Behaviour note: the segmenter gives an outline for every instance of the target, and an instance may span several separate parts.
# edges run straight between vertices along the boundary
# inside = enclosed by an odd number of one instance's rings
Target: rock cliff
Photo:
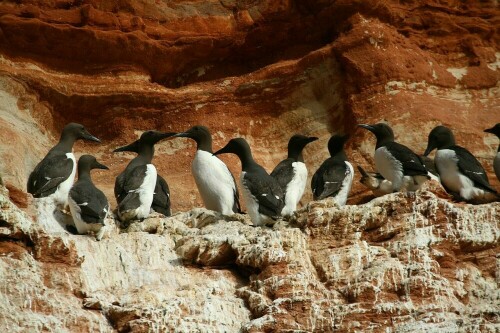
[[[270,171],[285,155],[287,141],[295,132],[321,138],[306,148],[305,159],[311,174],[327,156],[326,143],[331,133],[351,133],[346,152],[353,163],[373,170],[373,136],[356,129],[356,124],[388,120],[399,141],[422,153],[428,133],[437,123],[453,127],[458,143],[473,151],[489,173],[492,185],[500,190],[491,165],[499,140],[481,131],[500,121],[500,10],[496,0],[314,0],[235,0],[205,1],[129,0],[113,1],[77,0],[7,0],[0,3],[0,174],[5,187],[0,188],[0,328],[7,332],[193,332],[293,332],[498,332],[500,328],[499,203],[478,206],[454,203],[434,184],[415,194],[392,194],[374,200],[356,179],[349,207],[339,208],[329,201],[313,202],[308,188],[297,215],[270,228],[253,228],[245,215],[224,217],[204,209],[189,170],[195,143],[184,139],[167,140],[158,145],[154,162],[171,187],[174,216],[166,219],[156,215],[121,232],[111,227],[108,237],[97,243],[92,237],[69,235],[54,219],[49,202],[35,202],[25,193],[28,174],[56,141],[63,126],[70,121],[80,122],[104,141],[101,145],[78,142],[75,154],[92,153],[111,170],[94,172],[94,179],[114,207],[113,178],[125,167],[133,154],[113,154],[112,149],[136,139],[143,130],[181,131],[199,123],[212,128],[216,149],[235,136],[244,136],[251,144],[256,160]],[[237,177],[241,166],[235,157],[222,156]]]
[[[166,218],[153,216],[141,223],[132,224],[124,233],[113,232],[100,242],[88,235],[70,235],[61,228],[51,214],[53,207],[42,200],[35,209],[39,220],[34,220],[9,201],[7,191],[4,187],[0,194],[0,273],[2,285],[0,294],[1,326],[11,332],[57,331],[62,332],[351,332],[359,331],[384,332],[497,332],[500,327],[499,298],[500,203],[476,206],[451,203],[428,191],[387,195],[362,205],[338,207],[330,200],[310,203],[288,221],[281,221],[271,229],[251,226],[245,214],[226,217],[204,209],[196,209]]]

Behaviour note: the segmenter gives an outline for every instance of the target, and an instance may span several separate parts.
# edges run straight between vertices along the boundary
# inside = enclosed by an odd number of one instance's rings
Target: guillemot
[[[282,188],[285,194],[285,198],[284,199],[285,205],[281,213],[284,216],[289,216],[295,211],[299,202],[303,195],[306,185],[308,172],[302,156],[302,151],[306,145],[318,139],[317,137],[309,137],[297,134],[291,137],[288,143],[288,157],[279,163],[270,174],[274,178],[276,179]]]
[[[78,179],[69,192],[69,198],[68,202],[75,226],[79,234],[85,234],[91,232],[98,233],[104,224],[104,220],[108,214],[109,208],[109,204],[103,192],[93,184],[90,173],[92,169],[102,169],[109,170],[106,166],[97,162],[94,156],[88,155],[82,155],[78,161]]]
[[[444,126],[437,126],[429,133],[428,140],[428,144],[424,154],[426,156],[435,149],[437,149],[434,160],[442,183],[447,190],[455,194],[458,194],[460,198],[466,201],[479,202],[488,202],[497,199],[497,193],[490,185],[485,171],[477,159],[466,149],[460,146],[456,145],[454,136],[451,130]]]
[[[197,150],[191,166],[193,176],[199,192],[206,208],[226,215],[230,215],[234,213],[241,213],[238,188],[237,188],[234,177],[224,162],[214,155],[212,149],[212,137],[208,127],[197,125],[182,133],[178,133],[173,137],[184,137],[193,139],[197,145]]]
[[[156,184],[154,190],[153,199],[151,207],[155,212],[162,214],[166,216],[171,216],[171,207],[170,192],[168,184],[162,176],[157,173],[157,177]],[[129,145],[120,148],[120,151],[125,152],[123,151],[132,152],[139,154],[140,148],[139,139],[133,143]]]
[[[377,171],[386,179],[391,182],[393,191],[407,190],[408,191],[416,191],[427,180],[431,178],[428,171],[425,167],[422,159],[409,148],[399,143],[394,141],[394,134],[390,126],[384,123],[378,123],[373,125],[361,124],[357,126],[367,129],[376,136],[375,164]]]
[[[33,197],[38,198],[51,196],[56,204],[64,206],[67,204],[68,194],[73,184],[76,173],[77,164],[72,150],[75,142],[80,139],[91,141],[100,142],[98,138],[90,134],[83,125],[75,123],[69,123],[64,127],[59,141],[38,164],[32,172],[29,177],[27,185],[27,191],[33,195]]]
[[[149,215],[153,200],[154,192],[157,182],[157,171],[155,167],[151,162],[154,155],[154,145],[159,141],[175,134],[156,131],[145,131],[138,140],[126,146],[115,149],[114,152],[129,151],[134,151],[138,153],[136,157],[130,161],[125,170],[116,178],[114,190],[115,196],[118,203],[118,208],[117,212],[119,217],[122,222],[127,222],[133,220],[143,220]]]
[[[345,205],[351,188],[354,172],[352,165],[347,160],[343,147],[348,138],[348,135],[333,135],[328,142],[328,150],[330,154],[329,158],[325,160],[314,174],[311,182],[311,186],[314,200],[321,200],[328,197],[334,197],[336,202],[341,206]]]
[[[248,213],[252,221],[255,226],[270,225],[275,223],[279,216],[284,206],[284,194],[282,189],[276,180],[268,174],[264,168],[254,161],[249,145],[244,138],[236,138],[229,141],[226,146],[214,153],[216,155],[227,153],[232,153],[238,156],[242,165],[242,172],[240,178],[241,186]]]

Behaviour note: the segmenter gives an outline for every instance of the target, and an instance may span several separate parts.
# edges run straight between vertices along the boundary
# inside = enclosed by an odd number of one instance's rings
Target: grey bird
[[[126,223],[132,220],[142,220],[149,216],[154,197],[154,193],[157,183],[157,172],[155,167],[152,163],[152,159],[154,155],[154,145],[161,140],[169,137],[175,134],[156,131],[145,131],[138,140],[126,146],[115,149],[114,152],[131,151],[139,152],[138,155],[130,161],[125,170],[116,178],[114,190],[115,195],[118,205],[117,213],[121,221]]]
[[[171,207],[170,192],[169,187],[167,182],[161,175],[157,174],[157,178],[156,183],[154,190],[153,199],[151,207],[155,212],[160,213],[166,216],[171,216]],[[133,152],[139,154],[141,146],[138,140],[133,143],[123,147],[117,149],[122,152]],[[123,189],[119,188],[115,188],[118,192],[122,193]]]
[[[497,199],[497,193],[490,185],[485,171],[477,159],[466,149],[460,146],[456,145],[454,136],[451,130],[444,126],[436,126],[430,133],[428,137],[428,144],[424,154],[426,156],[436,148],[435,163],[440,176],[441,182],[447,191],[458,194],[460,198],[466,201],[477,202],[488,202]]]
[[[65,206],[68,199],[68,194],[73,184],[75,178],[77,165],[73,151],[74,142],[81,139],[90,141],[101,142],[98,138],[90,134],[83,125],[75,123],[69,123],[64,127],[59,141],[38,164],[30,175],[27,184],[27,191],[37,198],[52,196],[56,204]]]
[[[306,145],[319,139],[318,138],[295,134],[290,139],[288,143],[288,156],[276,166],[270,175],[278,181],[285,194],[285,205],[281,213],[282,215],[287,216],[291,215],[296,209],[297,205],[301,199],[304,192],[307,181],[308,172],[303,157],[302,152]]]
[[[103,192],[96,187],[92,181],[90,173],[92,169],[101,169],[108,170],[108,167],[100,163],[91,155],[82,155],[78,161],[78,181],[74,184],[69,193],[69,204],[70,210],[74,223],[79,234],[84,234],[92,232],[98,233],[104,224],[104,220],[109,212],[109,204]]]
[[[229,141],[226,146],[214,153],[216,155],[227,153],[232,153],[238,156],[242,165],[242,172],[240,177],[241,187],[247,208],[248,213],[252,221],[255,226],[270,225],[274,224],[279,217],[284,206],[284,194],[282,189],[278,182],[266,172],[264,168],[254,161],[249,145],[244,138],[237,138]]]
[[[393,191],[396,192],[402,190],[416,191],[426,180],[431,178],[420,157],[410,149],[394,140],[394,134],[390,126],[384,123],[378,123],[373,125],[361,124],[358,126],[366,129],[373,133],[377,138],[375,153],[375,165],[378,172],[386,179],[391,182]]]
[[[347,161],[347,157],[344,151],[344,145],[349,136],[347,135],[332,135],[328,142],[328,150],[330,154],[329,158],[325,160],[314,174],[311,182],[311,186],[314,200],[321,200],[328,197],[334,197],[336,202],[341,206],[346,204],[351,189],[354,172],[352,165]]]

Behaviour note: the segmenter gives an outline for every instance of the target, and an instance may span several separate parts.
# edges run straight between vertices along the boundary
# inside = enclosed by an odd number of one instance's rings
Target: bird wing
[[[450,148],[455,152],[458,159],[457,165],[460,171],[466,176],[473,181],[475,185],[495,194],[496,190],[492,188],[489,182],[485,171],[479,161],[466,149],[462,147],[458,146],[454,146]]]
[[[126,192],[134,191],[135,190],[139,188],[142,184],[146,175],[147,171],[147,165],[139,165],[131,170],[125,174],[124,187],[123,187]]]
[[[117,201],[118,204],[126,197],[127,193],[124,188],[125,184],[125,172],[122,172],[122,173],[118,175],[115,181],[114,191],[115,197]]]
[[[137,208],[140,204],[140,195],[136,191],[142,184],[145,176],[147,172],[147,165],[139,165],[130,170],[125,170],[125,174],[124,174],[122,194],[120,198],[118,210],[124,212],[128,210]]]
[[[336,161],[330,158],[323,162],[323,163],[313,176],[311,183],[314,199],[315,200],[320,200],[330,196],[335,196],[341,189],[344,179],[351,172],[344,161]]]
[[[166,216],[171,216],[170,204],[171,206],[170,200],[170,196],[169,187],[167,183],[164,178],[157,174],[157,180],[154,192],[152,207],[155,211],[161,213]]]
[[[105,196],[102,191],[101,191],[91,184],[90,187],[88,183],[83,186],[83,183],[76,183],[69,192],[70,198],[79,206],[82,220],[88,223],[103,223],[105,217],[109,209],[109,205]]]
[[[27,187],[29,193],[33,194],[35,198],[47,196],[54,193],[59,185],[69,177],[73,171],[74,163],[72,159],[67,157],[66,154],[61,153],[59,154],[49,154],[37,165],[29,177]]]
[[[233,190],[234,196],[234,201],[233,208],[233,212],[239,213],[243,213],[243,210],[242,212],[241,207],[239,199],[239,192],[234,176],[226,166],[227,169],[232,178],[234,186],[234,192]]]
[[[423,163],[420,157],[407,147],[403,145],[396,142],[390,142],[387,146],[388,149],[390,149],[390,153],[399,161],[401,162],[403,169],[403,174],[410,176],[415,176],[419,175],[428,176],[428,172]]]
[[[267,173],[258,175],[254,174],[245,173],[244,180],[245,178],[245,183],[248,189],[257,200],[259,205],[259,212],[264,215],[272,217],[276,217],[280,215],[284,205],[284,195],[283,191],[277,182],[271,177]]]
[[[294,173],[293,166],[293,160],[289,159],[285,159],[278,164],[271,173],[270,175],[274,178],[275,178],[278,183],[285,192],[289,183],[293,178]]]

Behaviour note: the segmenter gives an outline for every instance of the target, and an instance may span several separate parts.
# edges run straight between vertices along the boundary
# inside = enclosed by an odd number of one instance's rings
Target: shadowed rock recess
[[[53,219],[52,207],[46,200],[33,201],[26,193],[27,176],[57,140],[65,123],[79,122],[102,140],[101,144],[77,142],[74,155],[91,154],[111,170],[93,172],[93,180],[115,208],[113,181],[135,154],[111,151],[135,140],[144,130],[183,131],[199,123],[212,129],[214,150],[223,147],[232,137],[246,137],[256,160],[269,171],[286,156],[287,140],[296,133],[320,138],[303,151],[310,176],[328,155],[326,143],[332,133],[351,134],[345,150],[351,163],[373,171],[374,137],[355,128],[358,123],[390,122],[398,141],[422,154],[429,131],[438,124],[452,128],[458,144],[472,151],[488,172],[492,186],[500,190],[492,165],[499,139],[482,131],[500,121],[500,11],[497,0],[189,0],[131,0],[109,1],[83,0],[3,0],[0,4],[0,176],[5,187],[0,184],[0,332],[452,332],[500,332],[500,203],[473,205],[454,203],[432,182],[418,193],[397,193],[374,199],[355,177],[349,204],[341,209],[329,200],[312,202],[309,187],[295,216],[270,228],[251,227],[247,215],[222,216],[204,209],[189,168],[196,148],[192,140],[176,139],[159,142],[153,162],[170,185],[173,217],[154,215],[119,232],[110,218],[109,236],[98,243],[93,237],[70,235]],[[235,156],[221,156],[238,179],[241,164]]]

